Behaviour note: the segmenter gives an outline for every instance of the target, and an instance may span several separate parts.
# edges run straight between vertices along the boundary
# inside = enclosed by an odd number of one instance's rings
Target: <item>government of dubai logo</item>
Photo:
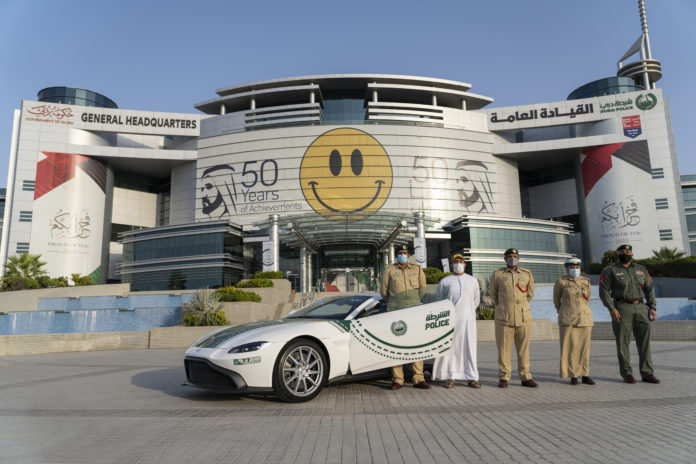
[[[390,193],[392,185],[392,165],[384,147],[371,135],[361,130],[350,128],[341,128],[328,131],[314,140],[305,152],[301,163],[299,176],[302,192],[309,205],[318,213],[331,219],[341,219],[347,217],[357,217],[374,213],[383,206]]]
[[[407,327],[406,323],[402,320],[398,320],[400,321],[396,321],[391,324],[391,330],[394,335],[399,336],[404,335],[407,331]]]
[[[657,98],[653,93],[649,93],[645,95],[642,94],[637,97],[635,101],[635,105],[641,110],[648,110],[652,109],[656,106],[657,102]]]

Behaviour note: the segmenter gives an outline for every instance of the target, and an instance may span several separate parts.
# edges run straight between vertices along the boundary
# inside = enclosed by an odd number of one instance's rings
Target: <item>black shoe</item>
[[[593,380],[588,376],[583,376],[582,379],[582,383],[584,384],[591,385],[595,385],[596,382]]]
[[[526,387],[537,388],[538,386],[538,385],[533,379],[529,379],[527,380],[523,380],[521,383],[521,385]]]
[[[499,388],[507,388],[508,386],[508,381],[504,379],[500,379],[498,385]]]
[[[623,379],[624,383],[633,384],[637,383],[636,382],[635,378],[631,375],[630,374],[623,377]]]
[[[431,389],[431,387],[425,380],[413,385],[414,388],[423,389]]]
[[[577,377],[572,377],[570,380],[570,384],[572,385],[576,385],[578,384],[578,380]],[[584,379],[583,382],[584,384]]]
[[[660,380],[656,378],[653,374],[648,374],[650,375],[644,376],[642,377],[642,381],[648,383],[659,384],[660,382]]]

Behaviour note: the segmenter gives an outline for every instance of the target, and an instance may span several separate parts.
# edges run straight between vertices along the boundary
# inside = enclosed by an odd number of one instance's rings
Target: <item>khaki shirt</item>
[[[648,308],[656,308],[656,301],[652,279],[644,266],[632,262],[627,268],[618,262],[603,269],[600,279],[600,297],[604,305],[610,310],[617,309],[615,300],[620,299],[638,300],[646,298]]]
[[[521,326],[532,319],[529,303],[532,300],[534,292],[534,283],[531,271],[519,267],[513,272],[508,267],[503,267],[493,272],[490,278],[489,285],[490,295],[495,304],[495,321],[510,326]]]
[[[381,294],[383,298],[387,299],[387,309],[389,310],[405,308],[421,304],[421,298],[425,295],[426,289],[426,276],[419,265],[408,263],[404,269],[398,263],[394,263],[386,268],[382,279],[381,290]]]
[[[589,279],[581,276],[574,278],[568,275],[565,275],[557,280],[554,286],[553,299],[554,305],[558,312],[558,324],[566,326],[576,326],[580,327],[593,325],[593,319],[589,303],[591,292],[591,287]]]

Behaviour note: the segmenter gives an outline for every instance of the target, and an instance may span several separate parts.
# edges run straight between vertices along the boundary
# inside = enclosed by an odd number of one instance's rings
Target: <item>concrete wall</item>
[[[36,311],[38,307],[38,303],[39,299],[48,298],[72,298],[86,296],[127,296],[130,290],[130,284],[124,284],[93,285],[85,286],[78,286],[12,291],[8,291],[0,293],[0,311],[4,312],[17,311]]]

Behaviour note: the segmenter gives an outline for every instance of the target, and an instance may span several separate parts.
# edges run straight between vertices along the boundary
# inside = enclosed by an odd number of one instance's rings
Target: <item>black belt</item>
[[[632,300],[634,299],[628,299],[618,298],[614,300],[617,302],[621,302],[631,304],[636,304],[643,303],[643,299],[638,299]]]

